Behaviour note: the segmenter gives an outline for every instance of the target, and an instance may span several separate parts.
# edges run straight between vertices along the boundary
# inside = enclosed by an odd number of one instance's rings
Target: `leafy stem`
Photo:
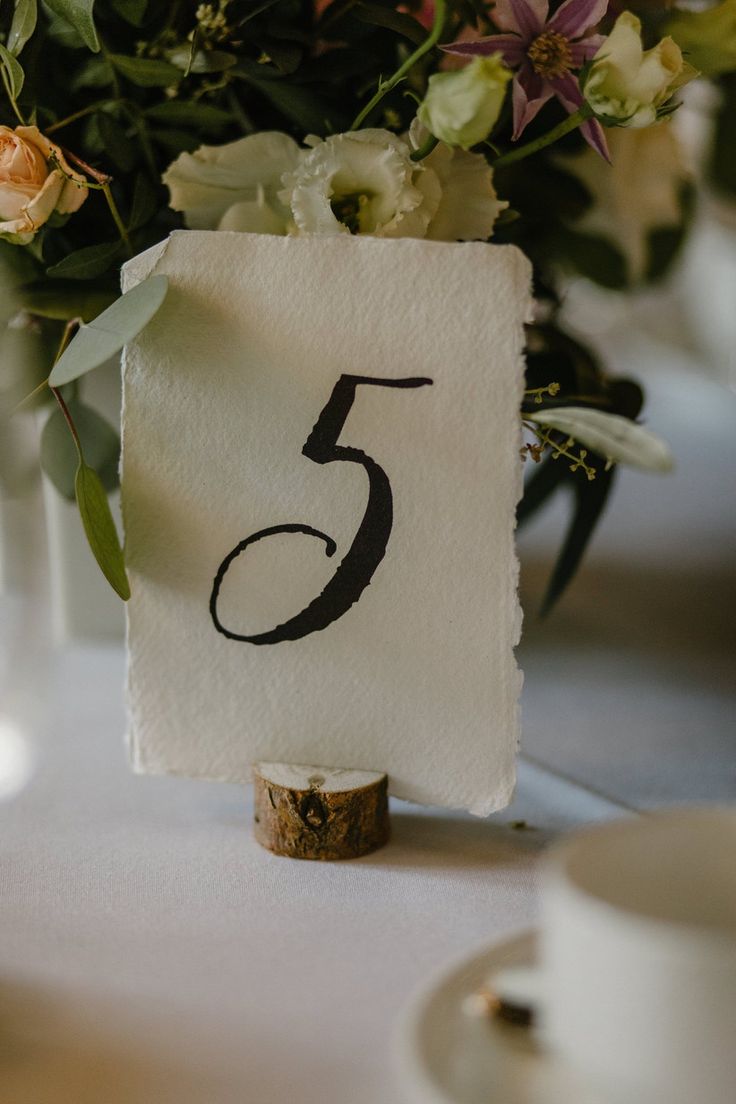
[[[80,464],[84,462],[83,454],[80,439],[67,405],[59,389],[49,385],[50,389],[60,408],[74,441]],[[54,365],[58,362],[81,324],[81,318],[74,318],[66,323],[58,349],[54,358]],[[41,384],[37,389],[22,402],[28,401],[40,388]],[[47,379],[42,385],[48,384]]]
[[[129,257],[133,257],[133,250],[129,234],[111,191],[110,183],[108,182],[102,185],[102,190],[112,217],[114,221],[120,237],[127,252]]]
[[[24,407],[45,390],[48,384],[48,380],[44,379],[28,394],[16,404],[16,405],[11,411],[11,416],[19,412]]]
[[[494,168],[502,167],[520,161],[553,143],[594,117],[594,113],[587,101],[575,112],[545,134],[534,140],[521,146],[518,146],[495,160],[493,164]]]
[[[48,135],[60,130],[85,117],[98,111],[110,106],[123,106],[125,101],[115,98],[107,98],[95,102],[50,125],[45,128],[45,133]]]
[[[410,155],[410,159],[415,162],[419,162],[432,153],[440,140],[430,133],[425,141],[416,149]]]
[[[421,58],[437,45],[444,26],[446,11],[446,0],[436,0],[434,19],[430,33],[424,41],[403,63],[390,78],[384,81],[380,81],[376,92],[367,105],[360,111],[350,128],[351,131],[360,128],[366,119],[387,93],[399,84]]]
[[[26,121],[17,104],[5,67],[3,65],[0,69],[3,85],[10,104],[20,124],[26,126]]]
[[[545,386],[537,388],[524,390],[524,396],[534,400],[534,404],[541,404],[545,395],[552,397],[556,396],[560,390],[560,383],[555,381]]]
[[[129,257],[132,257],[134,253],[128,230],[121,216],[110,187],[112,177],[95,169],[75,154],[68,150],[60,147],[67,158],[71,161],[86,174],[93,177],[93,181],[87,180],[84,186],[90,189],[103,192],[109,209],[117,230]],[[64,175],[66,179],[81,187],[80,182],[67,172],[57,158],[53,158],[54,167]]]
[[[525,427],[537,437],[539,444],[538,448],[542,450],[546,448],[551,449],[552,459],[558,459],[561,455],[570,461],[570,472],[576,472],[581,467],[589,481],[596,478],[596,469],[585,462],[588,455],[587,449],[580,448],[577,454],[570,450],[576,443],[574,438],[570,437],[561,442],[552,438],[548,429],[544,430],[532,423],[525,421]]]
[[[81,443],[77,430],[65,401],[58,388],[49,387],[56,400],[60,408],[69,429],[75,445],[80,465],[84,463],[84,460]]]

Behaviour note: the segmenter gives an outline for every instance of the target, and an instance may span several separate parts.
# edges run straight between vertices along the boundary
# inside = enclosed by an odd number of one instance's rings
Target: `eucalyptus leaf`
[[[0,62],[5,72],[12,97],[17,100],[21,93],[25,78],[24,70],[17,60],[1,42],[0,44]]]
[[[121,351],[125,344],[134,339],[150,321],[163,303],[168,287],[168,278],[163,275],[155,275],[143,281],[122,296],[92,322],[81,327],[53,368],[49,380],[50,386],[59,387],[80,377],[103,363]]]
[[[118,484],[118,468],[120,444],[117,432],[97,411],[78,400],[67,400],[67,407],[81,441],[86,462],[98,473],[106,491],[112,491]],[[75,445],[62,411],[55,405],[43,428],[40,440],[40,460],[42,468],[60,494],[70,501],[75,501],[75,480],[79,459]]]
[[[92,51],[96,53],[101,49],[93,17],[94,0],[45,0],[47,6],[55,14],[68,22],[79,34],[85,45]]]
[[[177,84],[182,78],[182,72],[177,68],[166,61],[155,59],[140,58],[117,54],[109,54],[109,60],[119,72],[131,82],[142,87],[166,87]]]
[[[636,423],[619,415],[603,411],[580,407],[561,407],[542,410],[526,415],[530,420],[568,435],[605,458],[643,470],[658,472],[670,472],[673,467],[673,457],[668,445],[662,439]]]
[[[16,0],[13,18],[8,35],[7,46],[9,52],[15,56],[19,55],[25,45],[34,33],[37,22],[37,0]]]
[[[47,269],[47,275],[53,277],[80,280],[90,279],[100,275],[107,271],[114,260],[120,256],[121,250],[121,243],[117,241],[85,247],[69,254],[56,264]]]
[[[121,598],[127,601],[131,595],[125,568],[122,550],[103,484],[94,469],[81,461],[76,474],[75,489],[77,502],[88,543],[106,579]]]

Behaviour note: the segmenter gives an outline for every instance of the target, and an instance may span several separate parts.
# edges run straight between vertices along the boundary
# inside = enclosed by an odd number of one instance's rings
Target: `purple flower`
[[[496,0],[492,18],[503,33],[467,42],[460,41],[441,47],[447,52],[462,56],[501,54],[508,67],[517,69],[513,84],[513,140],[517,140],[525,128],[549,99],[555,96],[570,113],[575,112],[584,102],[573,70],[579,69],[595,55],[604,39],[599,34],[583,37],[588,29],[597,25],[606,13],[609,0],[566,0],[549,19],[549,0]],[[580,128],[587,142],[606,159],[610,159],[603,128],[596,120],[588,120]]]

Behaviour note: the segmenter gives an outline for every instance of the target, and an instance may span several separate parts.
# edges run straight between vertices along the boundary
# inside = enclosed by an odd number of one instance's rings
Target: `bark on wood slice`
[[[378,849],[388,841],[389,829],[387,775],[379,773],[260,762],[254,766],[254,832],[259,843],[275,853],[295,858],[315,860],[341,860],[355,858]]]

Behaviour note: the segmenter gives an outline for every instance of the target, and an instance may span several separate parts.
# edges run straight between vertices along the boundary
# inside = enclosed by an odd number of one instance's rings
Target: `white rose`
[[[616,121],[617,126],[646,127],[656,121],[658,108],[666,102],[678,86],[684,69],[682,53],[671,37],[664,38],[652,49],[644,52],[641,39],[641,21],[631,13],[625,10],[618,18],[611,33],[604,41],[595,56],[584,89],[585,97],[597,115]]]
[[[42,225],[47,222],[52,213],[69,214],[79,209],[89,194],[85,178],[74,172],[69,166],[60,148],[43,135],[36,126],[19,126],[14,129],[0,125],[0,237],[21,245],[28,244]]]
[[[183,212],[186,225],[191,229],[225,229],[265,233],[286,234],[290,220],[289,212],[278,199],[282,175],[296,166],[300,153],[297,143],[287,135],[279,132],[260,132],[221,146],[202,146],[192,154],[182,153],[164,173],[163,180],[170,190],[170,205],[174,210]]]

